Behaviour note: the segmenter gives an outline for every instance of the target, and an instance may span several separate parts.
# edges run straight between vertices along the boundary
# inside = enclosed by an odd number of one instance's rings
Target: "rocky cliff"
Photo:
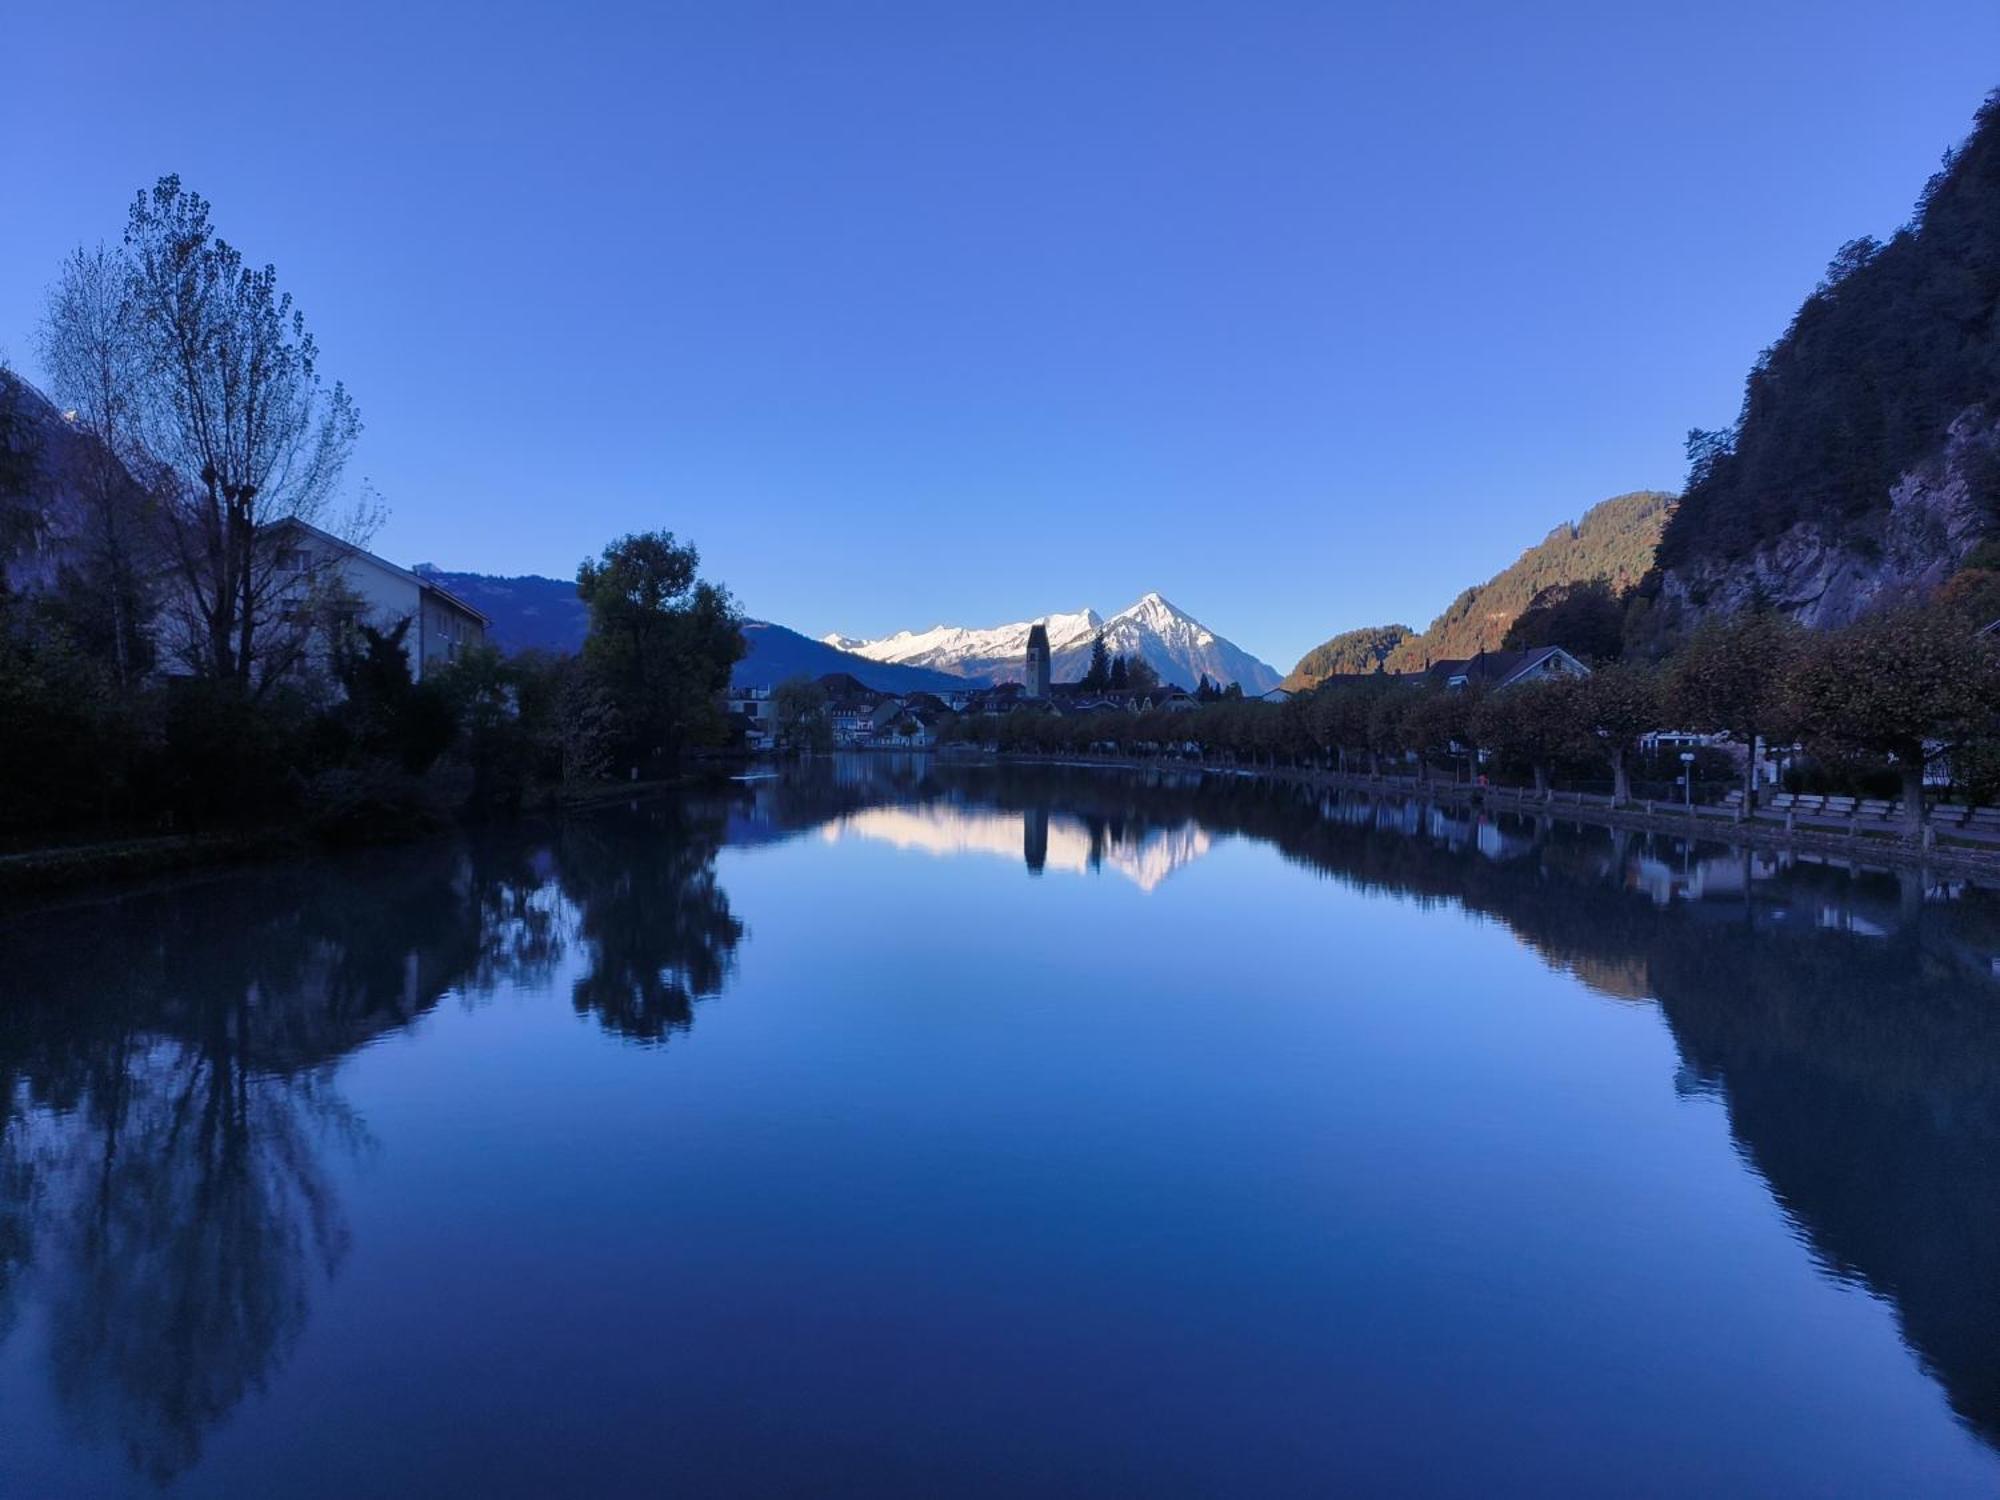
[[[1800,521],[1738,556],[1694,557],[1659,576],[1656,607],[1680,629],[1760,602],[1778,608],[1810,628],[1842,627],[1883,604],[1927,595],[1944,583],[1994,527],[1995,477],[2000,474],[2000,426],[1975,409],[1964,414],[1950,427],[1945,445],[1933,459],[1907,472],[1889,488],[1886,506],[1853,519]]]
[[[1659,544],[1659,572],[1644,585],[1635,632],[1666,640],[1700,619],[1763,599],[1815,627],[1841,626],[1886,601],[1920,596],[1947,580],[2000,517],[2000,94],[1979,110],[1973,132],[1922,189],[1913,218],[1884,243],[1865,237],[1842,246],[1791,322],[1750,371],[1739,416],[1728,430],[1690,433],[1688,486]]]

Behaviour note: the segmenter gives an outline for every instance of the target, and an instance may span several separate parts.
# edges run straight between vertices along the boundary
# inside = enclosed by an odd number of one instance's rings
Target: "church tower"
[[[1036,623],[1031,627],[1027,641],[1025,669],[1025,696],[1030,699],[1042,699],[1049,696],[1051,671],[1051,657],[1049,641],[1044,624]]]

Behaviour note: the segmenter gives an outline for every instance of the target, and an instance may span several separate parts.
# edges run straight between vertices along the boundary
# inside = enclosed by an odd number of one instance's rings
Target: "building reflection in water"
[[[681,800],[645,802],[479,839],[197,883],[52,911],[0,927],[0,957],[16,991],[0,1016],[0,1340],[16,1329],[29,1298],[47,1325],[52,1387],[77,1428],[163,1481],[193,1465],[210,1430],[281,1368],[350,1240],[330,1165],[372,1146],[338,1089],[341,1060],[453,997],[472,1005],[506,985],[564,989],[580,1017],[619,1040],[657,1046],[694,1023],[701,1002],[724,993],[748,930],[717,876],[718,851],[804,836],[867,841],[932,857],[996,856],[1036,873],[1109,872],[1149,891],[1229,837],[1261,841],[1302,866],[1366,892],[1453,903],[1504,922],[1520,941],[1600,995],[1659,1005],[1680,1054],[1675,1087],[1721,1100],[1738,1145],[1820,1264],[1893,1302],[1910,1345],[1970,1427],[1999,1442],[2000,1436],[2000,984],[2000,901],[1991,890],[1914,873],[1871,872],[1668,838],[1276,787],[1247,780],[939,767],[921,758],[853,758]]]
[[[1057,872],[1075,874],[1109,871],[1148,891],[1209,851],[1211,836],[1192,816],[1168,827],[1149,827],[1097,817],[1053,812],[1044,804],[1018,811],[985,809],[951,802],[865,808],[841,816],[823,826],[826,839],[858,838],[941,856],[982,854],[1022,860],[1030,873]]]

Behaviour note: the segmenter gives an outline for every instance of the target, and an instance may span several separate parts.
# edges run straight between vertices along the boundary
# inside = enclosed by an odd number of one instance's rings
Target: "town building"
[[[1041,700],[1049,697],[1051,684],[1051,649],[1045,625],[1039,622],[1032,626],[1027,639],[1024,684],[1024,694],[1028,699]]]
[[[775,742],[775,717],[771,689],[762,686],[730,687],[726,701],[727,710],[743,733],[746,748],[755,751],[769,750]]]

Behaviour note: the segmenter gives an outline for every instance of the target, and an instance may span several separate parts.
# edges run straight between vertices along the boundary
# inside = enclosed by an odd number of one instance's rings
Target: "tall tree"
[[[1554,763],[1576,755],[1583,746],[1578,711],[1578,678],[1554,677],[1489,693],[1476,706],[1468,723],[1478,744],[1528,761],[1536,793],[1547,795]]]
[[[1663,727],[1661,684],[1656,671],[1636,664],[1618,662],[1606,664],[1576,685],[1577,715],[1584,730],[1594,737],[1613,769],[1613,804],[1621,806],[1630,801],[1629,757],[1635,752],[1642,736]]]
[[[360,428],[358,413],[342,385],[322,382],[315,342],[272,266],[253,268],[212,229],[208,203],[167,175],[132,203],[121,255],[126,281],[121,323],[134,341],[129,421],[135,447],[142,451],[162,498],[183,658],[197,671],[248,690],[260,688],[304,648],[310,613],[297,606],[308,559],[325,554],[289,546],[276,523],[296,519],[359,544],[374,518],[364,508],[341,520],[332,514],[340,478]]]
[[[726,590],[699,577],[699,554],[693,546],[677,543],[670,531],[629,535],[607,546],[600,560],[580,565],[577,590],[590,611],[591,627],[585,643],[585,662],[616,710],[625,764],[652,772],[672,765],[686,748],[719,742],[724,722],[719,698],[728,686],[731,669],[746,651],[738,614]]]
[[[1950,609],[1911,607],[1882,612],[1847,628],[1819,635],[1800,657],[1786,684],[1789,704],[1809,746],[1836,754],[1858,752],[1891,756],[1901,777],[1905,824],[1914,834],[1922,825],[1924,772],[1928,761],[1974,739],[1991,739],[2000,725],[2000,663],[1992,638],[1971,632]]]
[[[70,445],[73,472],[58,476],[78,496],[85,521],[75,575],[63,592],[82,606],[76,634],[109,662],[125,688],[151,665],[152,581],[158,570],[155,508],[134,473],[151,469],[137,439],[136,403],[145,386],[142,346],[129,287],[130,268],[121,256],[100,246],[74,251],[62,264],[40,331],[41,355],[52,393],[86,441]]]
[[[1777,733],[1785,720],[1784,678],[1801,645],[1800,629],[1786,617],[1766,608],[1709,620],[1692,633],[1669,666],[1667,707],[1684,722],[1676,727],[1729,734],[1744,746],[1744,799],[1746,810],[1756,806],[1755,764],[1759,739]]]
[[[1088,689],[1101,691],[1111,685],[1112,664],[1103,634],[1099,632],[1093,637],[1090,664],[1080,684]]]

